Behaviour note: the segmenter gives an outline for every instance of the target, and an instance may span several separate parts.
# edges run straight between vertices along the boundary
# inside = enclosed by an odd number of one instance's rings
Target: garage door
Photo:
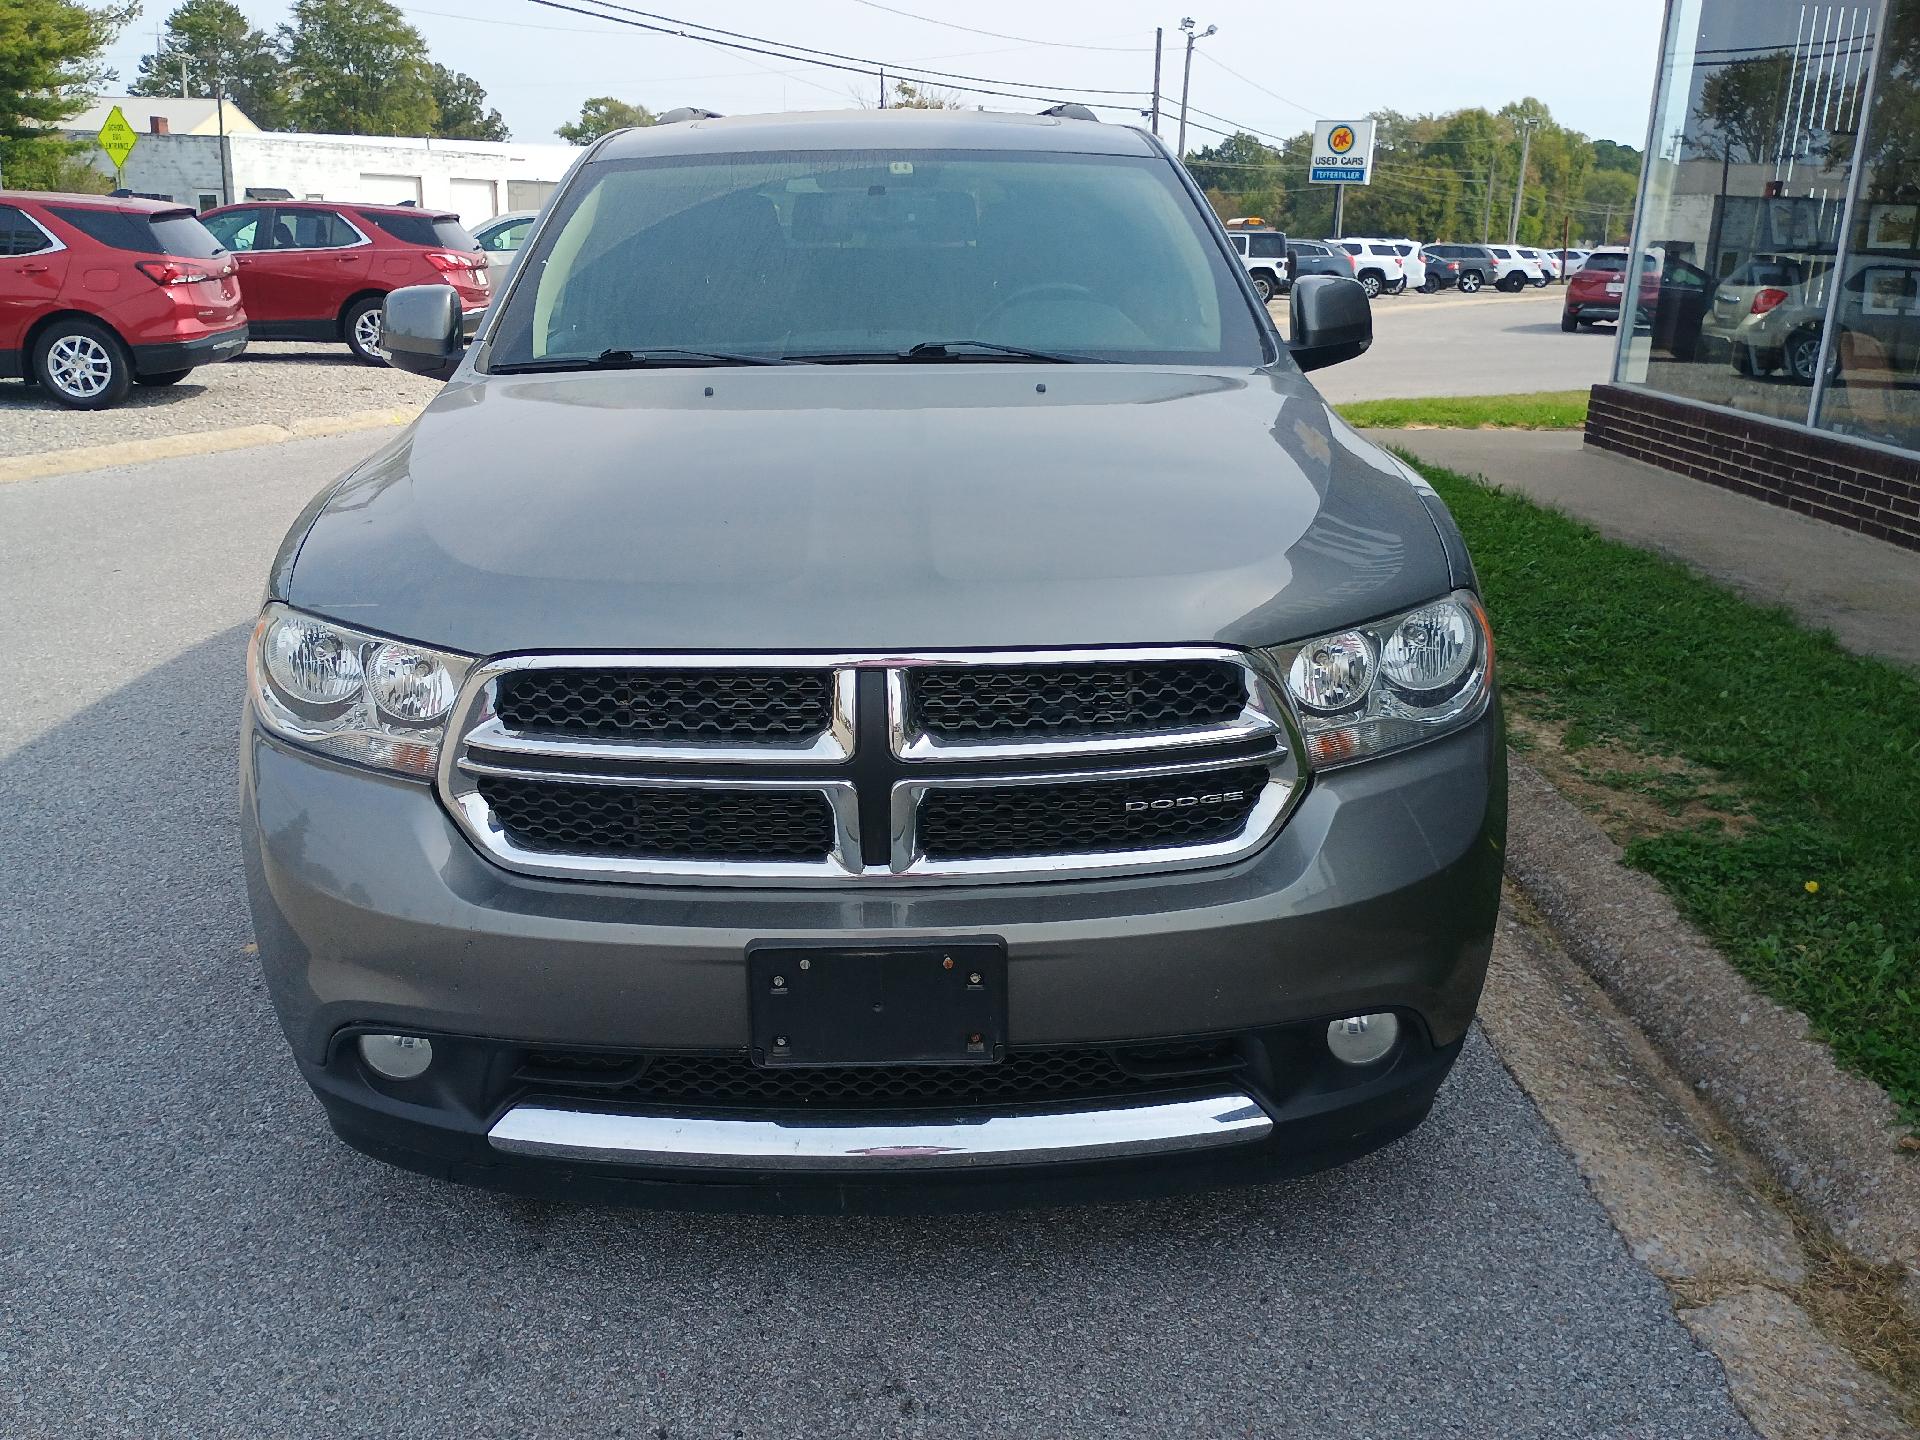
[[[463,224],[470,228],[492,217],[499,212],[496,181],[490,180],[454,178],[450,181],[452,208],[458,213]]]
[[[419,176],[362,172],[359,178],[358,193],[354,197],[362,203],[373,204],[418,204],[421,199],[421,184]]]

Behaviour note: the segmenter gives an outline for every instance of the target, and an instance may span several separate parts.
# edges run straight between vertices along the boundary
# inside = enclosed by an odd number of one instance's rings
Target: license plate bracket
[[[758,942],[747,947],[752,1060],[765,1067],[996,1063],[1004,1053],[1007,1006],[1005,944],[998,939],[971,939],[940,944],[846,946]]]

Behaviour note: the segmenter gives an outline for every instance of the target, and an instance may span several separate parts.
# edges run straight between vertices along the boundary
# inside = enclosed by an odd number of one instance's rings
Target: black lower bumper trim
[[[654,1168],[515,1155],[494,1148],[486,1138],[495,1114],[457,1117],[435,1107],[406,1104],[335,1065],[307,1073],[341,1140],[377,1159],[424,1175],[526,1196],[709,1212],[839,1213],[933,1213],[1113,1201],[1199,1189],[1269,1182],[1346,1163],[1407,1133],[1423,1121],[1462,1044],[1435,1049],[1415,1034],[1377,1073],[1316,1070],[1311,1077],[1274,1076],[1246,1087],[1274,1123],[1260,1139],[1189,1152],[1141,1157],[971,1168],[962,1173],[944,1171],[808,1174],[782,1170]],[[1170,1098],[1194,1091],[1173,1081],[1165,1092]]]
[[[249,326],[242,325],[233,329],[189,341],[131,346],[134,372],[139,375],[164,374],[188,370],[236,357],[246,349],[250,336]]]

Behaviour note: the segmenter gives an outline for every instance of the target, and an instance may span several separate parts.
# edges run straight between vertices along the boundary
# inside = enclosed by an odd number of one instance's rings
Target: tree
[[[893,88],[893,97],[888,102],[889,108],[941,110],[963,110],[967,106],[955,93],[933,86],[916,85],[905,81],[897,81]]]
[[[471,77],[436,63],[431,65],[431,86],[437,115],[432,134],[448,138],[504,142],[512,137],[499,111],[487,107],[487,92]]]
[[[82,162],[87,143],[75,143],[59,133],[61,124],[86,107],[94,90],[114,77],[101,63],[100,54],[132,13],[132,7],[88,8],[69,0],[4,0],[0,5],[0,176],[10,188],[101,188],[98,175]]]
[[[262,129],[281,129],[288,123],[288,99],[283,77],[284,60],[272,36],[250,25],[244,13],[228,0],[187,0],[168,16],[166,36],[158,50],[143,56],[130,93],[140,96],[173,96],[181,94],[183,60],[188,94],[209,98],[222,92]]]
[[[292,26],[281,26],[280,36],[292,98],[291,117],[295,128],[311,132],[387,135],[425,135],[431,131],[436,116],[432,70],[423,38],[388,0],[294,0]]]
[[[578,119],[558,126],[555,133],[570,144],[585,145],[614,130],[623,128],[649,126],[657,123],[658,117],[644,105],[631,104],[609,96],[593,97],[583,103]]]
[[[1688,140],[1697,154],[1731,162],[1768,163],[1785,141],[1787,154],[1800,154],[1800,127],[1788,124],[1788,108],[1794,97],[1795,56],[1785,50],[1733,60],[1719,67],[1704,79],[1692,117],[1699,128]]]

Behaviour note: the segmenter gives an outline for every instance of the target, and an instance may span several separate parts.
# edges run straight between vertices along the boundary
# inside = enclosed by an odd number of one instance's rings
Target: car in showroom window
[[[461,294],[428,284],[388,295],[379,340],[391,364],[449,382],[411,427],[316,498],[286,536],[251,641],[241,750],[243,851],[261,963],[295,1062],[347,1143],[418,1172],[519,1191],[697,1206],[817,1210],[985,1205],[1257,1181],[1346,1161],[1418,1126],[1463,1046],[1485,977],[1500,894],[1506,764],[1489,626],[1459,529],[1420,475],[1342,423],[1302,373],[1367,351],[1372,314],[1352,274],[1296,279],[1284,342],[1204,197],[1155,136],[1087,118],[895,112],[679,119],[597,141],[553,198],[471,346]]]

